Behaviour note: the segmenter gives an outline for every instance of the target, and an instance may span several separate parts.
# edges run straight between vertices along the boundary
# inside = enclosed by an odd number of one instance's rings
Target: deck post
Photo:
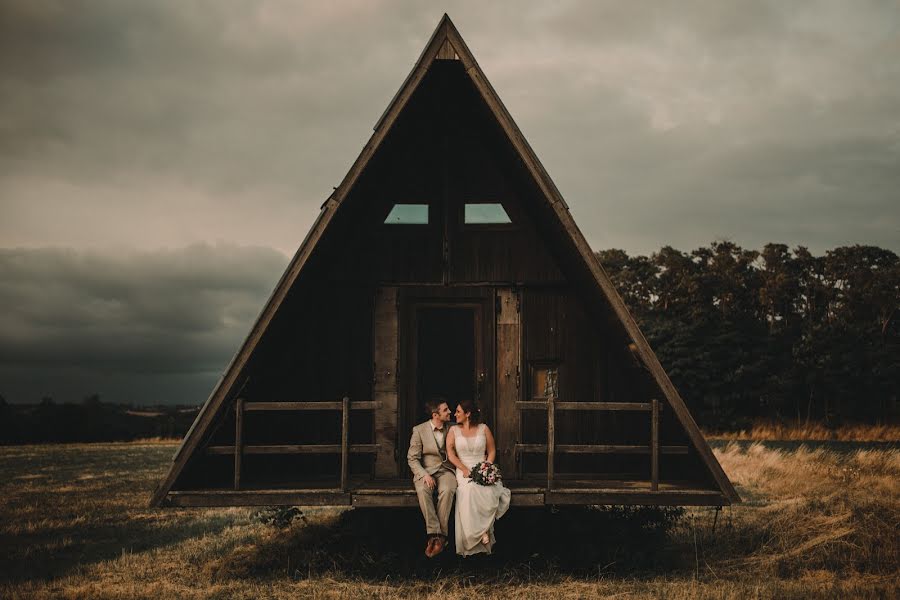
[[[341,478],[340,487],[342,492],[346,492],[348,487],[349,451],[349,430],[350,398],[345,396],[342,400],[342,431],[341,454]]]
[[[242,437],[243,423],[244,403],[244,399],[239,397],[235,403],[235,432],[234,455],[234,489],[239,491],[240,487],[243,448]]]
[[[495,370],[497,419],[496,428],[496,460],[506,478],[515,479],[521,476],[520,464],[517,460],[515,445],[521,440],[521,413],[518,409],[518,403],[522,398],[522,378],[521,374],[522,340],[522,329],[520,291],[515,288],[496,289],[495,304],[496,338],[496,355]]]
[[[651,455],[651,491],[657,491],[659,487],[659,402],[656,398],[651,401],[651,447],[650,451]]]
[[[555,428],[555,396],[549,395],[547,402],[547,416],[548,420],[547,431],[547,480],[546,491],[548,494],[551,492],[554,475]]]

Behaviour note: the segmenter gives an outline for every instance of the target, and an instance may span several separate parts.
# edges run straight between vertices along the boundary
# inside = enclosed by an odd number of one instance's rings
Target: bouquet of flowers
[[[470,476],[475,483],[480,485],[487,486],[493,485],[501,480],[501,472],[499,467],[495,464],[485,461],[476,464],[471,470]]]

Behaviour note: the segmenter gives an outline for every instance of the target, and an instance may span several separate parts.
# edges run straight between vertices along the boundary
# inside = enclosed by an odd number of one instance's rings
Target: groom
[[[424,516],[428,538],[424,555],[430,558],[442,552],[447,543],[448,522],[457,486],[457,482],[453,465],[447,460],[446,439],[449,429],[448,424],[451,414],[446,401],[442,398],[435,398],[426,402],[426,409],[430,416],[430,420],[415,426],[412,431],[408,455],[408,463],[413,473],[415,487],[420,507]]]

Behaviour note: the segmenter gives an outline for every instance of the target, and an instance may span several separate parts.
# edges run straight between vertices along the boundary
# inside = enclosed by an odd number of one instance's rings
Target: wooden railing
[[[247,402],[242,397],[235,400],[235,442],[233,446],[209,446],[206,453],[214,455],[234,454],[234,490],[241,490],[242,455],[250,454],[341,454],[340,490],[344,492],[348,490],[349,454],[376,454],[378,449],[378,444],[349,444],[349,416],[351,410],[374,410],[380,407],[380,401],[363,401],[351,402],[348,396],[339,401],[307,402]],[[270,411],[330,411],[341,412],[341,444],[248,445],[243,445],[243,421],[245,412]]]
[[[547,492],[552,491],[554,472],[555,454],[650,454],[650,489],[656,492],[659,488],[659,454],[687,454],[688,450],[687,446],[659,446],[659,416],[661,408],[660,402],[654,399],[649,402],[559,402],[552,396],[544,400],[518,401],[515,406],[519,410],[547,410],[547,444],[516,444],[516,451],[523,453],[547,453]],[[557,410],[568,411],[642,411],[650,412],[650,445],[566,444],[555,444],[555,415]]]

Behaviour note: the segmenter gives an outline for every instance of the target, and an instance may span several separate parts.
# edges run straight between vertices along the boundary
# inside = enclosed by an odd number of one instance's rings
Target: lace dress
[[[511,494],[510,490],[502,486],[502,481],[490,486],[484,486],[474,483],[471,478],[465,478],[458,468],[456,474],[458,485],[456,493],[455,516],[455,541],[457,554],[465,556],[480,553],[491,553],[496,540],[494,534],[494,522],[505,514],[509,507]],[[463,436],[460,429],[455,430],[455,450],[460,459],[469,469],[485,459],[486,442],[485,425],[479,424],[476,435],[470,438]],[[482,536],[486,531],[491,541],[486,545],[482,543]]]

